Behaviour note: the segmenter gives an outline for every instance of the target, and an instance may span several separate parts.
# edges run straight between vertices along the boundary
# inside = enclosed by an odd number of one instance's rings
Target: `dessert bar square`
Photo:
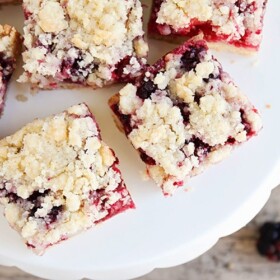
[[[218,48],[224,48],[244,53],[251,53],[258,50],[262,39],[263,19],[266,7],[267,0],[227,0],[223,1],[217,0],[192,0],[188,1],[168,0],[154,0],[153,8],[151,18],[149,25],[149,33],[154,36],[164,36],[174,38],[174,36],[178,38],[181,36],[189,38],[196,35],[201,32],[204,34],[204,38],[209,42],[211,42],[211,46]]]
[[[80,86],[86,86],[94,88],[101,87],[117,82],[133,80],[140,72],[142,65],[146,63],[146,57],[148,50],[147,45],[143,38],[144,33],[142,27],[142,7],[139,0],[118,0],[114,1],[102,0],[24,0],[23,5],[25,15],[24,42],[26,50],[23,55],[24,65],[24,73],[18,81],[23,82],[28,82],[32,84],[33,88],[52,89],[59,87],[70,88]]]
[[[148,175],[161,187],[166,195],[172,194],[178,187],[184,186],[188,178],[199,173],[209,166],[220,161],[228,155],[234,147],[239,145],[258,133],[262,126],[261,120],[257,111],[247,98],[234,83],[228,74],[224,72],[221,65],[211,54],[204,40],[194,38],[166,55],[155,64],[146,70],[142,77],[136,80],[134,84],[129,83],[116,95],[111,98],[109,102],[118,126],[126,135],[140,155],[141,159],[146,163]]]
[[[2,26],[0,23],[0,115],[2,111],[4,106],[4,100],[7,89],[8,83],[11,77],[16,65],[16,57],[19,52],[21,48],[21,40],[20,35],[15,29],[15,28],[8,25]]]
[[[4,214],[11,227],[18,231],[29,248],[40,255],[49,247],[91,227],[113,216],[130,208],[134,208],[134,204],[124,183],[118,165],[118,161],[113,151],[102,141],[97,123],[86,105],[81,104],[72,107],[60,114],[43,119],[38,119],[24,127],[13,135],[0,141],[0,201],[4,206]]]

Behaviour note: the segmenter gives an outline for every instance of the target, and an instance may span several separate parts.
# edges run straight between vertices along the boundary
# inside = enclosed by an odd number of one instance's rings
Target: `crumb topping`
[[[53,2],[49,1],[50,2],[44,2],[39,11],[38,16],[39,21],[38,22],[39,25],[44,32],[55,32],[53,33],[59,32],[67,28],[68,24],[65,18],[64,10],[63,9],[61,5],[57,2]]]
[[[164,24],[172,25],[176,28],[180,28],[187,25],[191,22],[191,18],[196,18],[201,21],[206,21],[210,19],[213,13],[213,9],[211,5],[211,0],[190,0],[186,1],[176,0],[165,0],[162,4],[158,13],[157,23]]]
[[[19,231],[29,244],[33,244],[39,251],[51,244],[57,243],[64,236],[70,236],[93,225],[93,224],[110,215],[110,208],[118,201],[120,207],[131,202],[130,196],[123,183],[120,172],[116,169],[117,161],[112,150],[101,140],[98,128],[86,106],[82,104],[73,107],[62,113],[45,119],[37,120],[23,128],[13,135],[0,141],[0,200],[5,206],[5,215],[10,224]]]

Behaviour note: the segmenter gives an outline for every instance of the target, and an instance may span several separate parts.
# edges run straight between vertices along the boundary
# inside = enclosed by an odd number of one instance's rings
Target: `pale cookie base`
[[[219,42],[207,42],[209,48],[219,51],[224,51],[238,54],[242,55],[246,55],[250,56],[252,55],[256,55],[258,51],[253,49],[246,48],[240,47],[236,47],[236,46],[225,43]]]
[[[222,42],[211,42],[207,41],[207,45],[208,45],[210,49],[213,49],[217,51],[222,51],[239,54],[242,55],[247,55],[251,56],[252,55],[256,55],[258,51],[254,49],[252,49],[241,47],[237,47],[233,45]],[[167,35],[167,36],[151,33],[150,32],[149,37],[157,40],[161,40],[174,44],[181,44],[190,39],[191,38],[187,36],[173,35]]]

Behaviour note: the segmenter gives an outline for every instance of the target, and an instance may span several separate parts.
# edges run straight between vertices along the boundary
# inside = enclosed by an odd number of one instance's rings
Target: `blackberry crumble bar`
[[[142,27],[142,7],[139,0],[118,0],[114,1],[104,0],[40,0],[36,1],[30,0],[23,0],[23,7],[25,15],[24,42],[26,49],[23,55],[25,73],[19,78],[19,82],[30,82],[33,88],[50,89],[61,87],[70,88],[80,86],[86,86],[94,88],[106,86],[116,82],[131,81],[138,75],[142,67],[146,62],[148,47],[143,38],[144,34]]]
[[[4,106],[4,100],[7,89],[8,83],[14,71],[16,64],[16,57],[19,52],[21,48],[21,39],[20,35],[15,28],[8,25],[2,26],[0,23],[0,115],[2,111]]]
[[[217,48],[224,48],[244,53],[252,53],[258,50],[262,39],[263,19],[266,7],[267,0],[228,0],[224,1],[216,0],[179,0],[154,0],[153,9],[149,26],[149,33],[154,36],[164,36],[173,38],[182,36],[190,38],[202,32],[206,40],[212,43],[209,45]]]
[[[162,188],[165,195],[171,195],[179,186],[184,186],[188,178],[201,172],[207,167],[222,160],[236,147],[258,133],[262,126],[261,120],[257,111],[234,83],[228,74],[224,72],[221,65],[211,54],[204,40],[194,38],[166,55],[155,64],[146,70],[142,77],[138,78],[134,84],[129,83],[116,95],[109,100],[109,104],[113,112],[117,125],[126,135],[132,144],[138,151],[142,160],[146,163],[148,175]]]
[[[27,246],[40,256],[49,247],[116,215],[130,208],[134,208],[134,204],[124,183],[118,165],[118,160],[111,149],[102,141],[97,123],[85,103],[70,108],[63,113],[44,119],[38,119],[24,127],[16,133],[0,141],[0,201],[4,206],[4,214],[11,227],[20,233]]]

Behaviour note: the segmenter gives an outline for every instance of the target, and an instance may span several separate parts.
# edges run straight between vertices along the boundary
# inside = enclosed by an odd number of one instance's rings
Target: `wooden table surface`
[[[233,235],[223,238],[209,251],[197,259],[187,264],[173,268],[157,270],[145,276],[138,279],[139,280],[212,280],[271,280],[280,280],[280,263],[272,263],[261,257],[256,253],[255,244],[257,236],[257,229],[264,221],[271,220],[280,221],[280,188],[274,190],[268,203],[257,217],[243,229]],[[0,266],[0,280],[38,280],[39,278],[29,275],[15,268],[6,268]]]

